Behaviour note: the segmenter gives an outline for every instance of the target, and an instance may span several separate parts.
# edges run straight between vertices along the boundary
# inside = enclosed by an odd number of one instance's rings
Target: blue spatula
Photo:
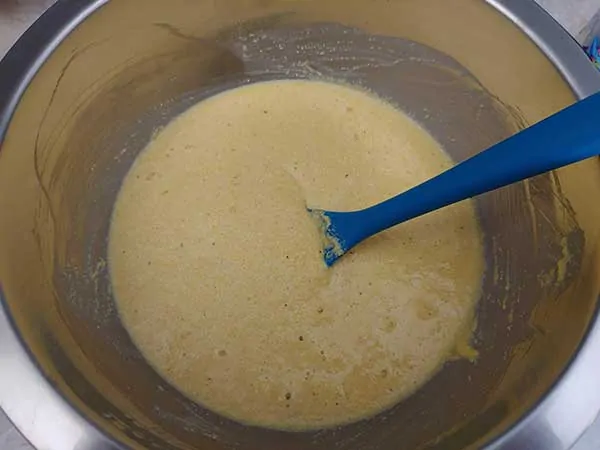
[[[317,219],[325,235],[324,254],[325,263],[330,266],[349,250],[365,239],[386,229],[443,207],[478,195],[600,154],[600,93],[597,93],[495,145],[433,178],[407,191],[373,206],[359,211],[339,212],[314,209],[309,210]]]

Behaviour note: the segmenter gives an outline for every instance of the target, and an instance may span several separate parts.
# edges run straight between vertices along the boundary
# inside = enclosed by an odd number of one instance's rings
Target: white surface
[[[592,33],[600,31],[600,0],[537,0],[543,7],[553,15],[556,20],[560,23],[575,37],[581,42],[586,42]]]
[[[574,36],[581,41],[587,40],[590,34],[600,29],[600,0],[536,0],[543,6]],[[52,4],[55,0],[0,0],[0,57],[6,52],[18,37],[46,8]],[[0,410],[0,450],[32,450],[31,446],[25,441],[11,424],[4,414]],[[599,420],[572,450],[587,450],[600,449],[600,420]]]
[[[54,3],[54,0],[0,0],[0,57],[6,52],[18,37],[47,7]]]

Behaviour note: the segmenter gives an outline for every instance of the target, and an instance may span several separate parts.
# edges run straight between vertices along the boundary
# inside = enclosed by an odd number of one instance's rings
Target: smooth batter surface
[[[452,166],[450,160],[435,141],[411,119],[388,104],[361,91],[329,83],[310,81],[280,81],[256,84],[232,90],[199,103],[163,129],[140,156],[126,178],[115,207],[110,237],[109,259],[114,292],[124,324],[147,359],[169,381],[193,399],[215,411],[241,422],[277,428],[308,429],[349,422],[377,413],[415,391],[466,343],[483,274],[483,252],[480,233],[471,203],[464,202],[394,228],[363,243],[328,270],[320,256],[321,240],[305,206],[339,210],[363,208],[404,190]]]

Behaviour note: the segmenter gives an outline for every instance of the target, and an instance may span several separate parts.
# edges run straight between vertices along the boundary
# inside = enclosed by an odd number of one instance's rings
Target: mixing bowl
[[[0,283],[3,308],[0,323],[0,405],[32,443],[43,449],[191,448],[256,450],[307,449],[519,448],[560,449],[569,447],[600,412],[600,393],[596,381],[600,368],[600,325],[598,321],[600,209],[594,200],[600,195],[600,166],[596,158],[478,198],[477,208],[484,235],[487,264],[473,341],[480,354],[476,362],[452,360],[414,395],[374,417],[340,427],[302,432],[285,432],[246,426],[218,415],[189,400],[161,378],[143,358],[120,323],[113,301],[106,257],[108,224],[119,186],[136,156],[158,129],[194,102],[228,88],[262,80],[285,78],[319,78],[368,88],[408,112],[437,138],[457,162],[597,90],[600,79],[573,40],[531,0],[161,0],[59,1],[25,35],[0,64]]]

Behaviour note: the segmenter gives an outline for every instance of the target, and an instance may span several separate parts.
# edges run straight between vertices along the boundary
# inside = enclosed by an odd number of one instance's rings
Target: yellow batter
[[[328,270],[322,261],[319,231],[305,206],[339,210],[363,208],[406,189],[452,166],[434,139],[403,113],[369,94],[347,87],[318,81],[276,81],[237,88],[198,103],[161,131],[137,160],[125,180],[113,213],[109,252],[112,281],[122,320],[144,355],[163,376],[191,398],[213,410],[241,422],[275,428],[308,429],[349,422],[375,414],[414,392],[464,345],[465,330],[470,329],[483,271],[482,243],[472,203],[465,202],[401,225],[366,241]]]

